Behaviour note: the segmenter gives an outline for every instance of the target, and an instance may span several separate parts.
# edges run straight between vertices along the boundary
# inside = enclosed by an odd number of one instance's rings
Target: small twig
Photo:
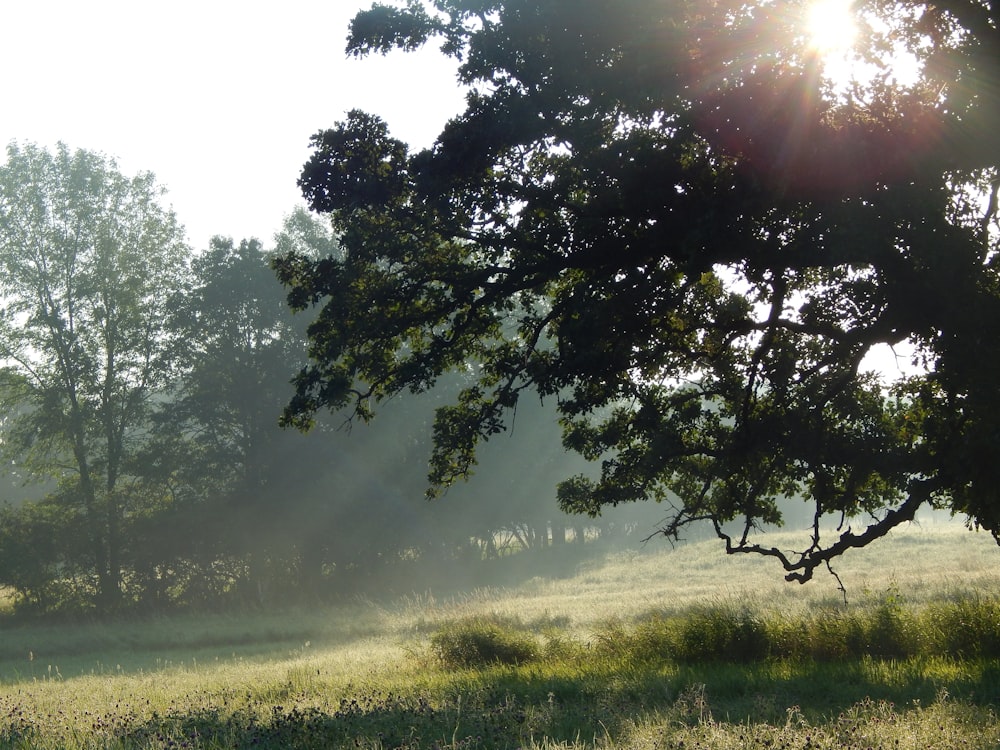
[[[847,591],[840,577],[834,570],[829,560],[826,560],[826,566],[828,571],[834,578],[837,581],[838,589],[842,594],[845,607],[848,603]]]

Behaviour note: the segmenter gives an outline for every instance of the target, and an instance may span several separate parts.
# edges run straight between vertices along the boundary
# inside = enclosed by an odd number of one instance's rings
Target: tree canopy
[[[1000,432],[993,413],[1000,402],[1000,278],[997,273],[1000,130],[1000,12],[990,0],[858,2],[854,9],[863,33],[854,54],[863,73],[852,83],[831,81],[803,29],[808,3],[663,0],[414,0],[401,7],[377,5],[355,17],[346,49],[355,56],[414,48],[434,40],[458,60],[468,107],[446,125],[432,147],[412,152],[379,118],[359,111],[316,136],[299,184],[312,209],[330,217],[343,254],[318,260],[290,252],[275,263],[294,308],[319,307],[309,333],[311,363],[299,373],[285,420],[307,428],[318,409],[350,407],[362,419],[397,392],[429,390],[446,371],[463,372],[467,385],[436,417],[429,477],[432,495],[473,471],[477,444],[500,432],[523,397],[556,401],[566,446],[599,463],[598,478],[570,477],[559,488],[564,510],[594,514],[619,503],[656,499],[670,510],[661,532],[675,538],[692,522],[710,521],[730,552],[757,552],[780,560],[789,580],[805,581],[843,551],[872,542],[928,506],[954,510],[997,535],[1000,530]],[[799,551],[769,547],[758,529],[783,521],[779,502],[792,497],[808,504],[813,523]],[[872,355],[905,344],[914,351],[907,376],[872,367]],[[892,65],[904,55],[917,74],[905,85]]]

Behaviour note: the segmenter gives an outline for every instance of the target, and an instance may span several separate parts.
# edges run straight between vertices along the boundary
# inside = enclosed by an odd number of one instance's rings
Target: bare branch
[[[889,510],[883,518],[870,525],[860,534],[853,533],[849,529],[841,534],[836,542],[826,547],[820,547],[816,538],[810,548],[802,552],[786,553],[774,547],[767,547],[757,544],[746,544],[744,540],[734,544],[731,536],[727,534],[716,524],[717,535],[726,542],[726,554],[753,553],[778,559],[787,572],[786,580],[804,583],[812,579],[815,569],[823,564],[829,566],[830,561],[850,549],[863,547],[889,533],[893,529],[914,519],[917,509],[929,499],[931,488],[925,483],[918,483],[911,488],[908,498],[897,508]]]

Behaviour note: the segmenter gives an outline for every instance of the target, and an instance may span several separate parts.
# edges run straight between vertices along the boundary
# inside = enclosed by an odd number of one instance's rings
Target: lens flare
[[[806,25],[810,46],[816,53],[826,57],[845,54],[852,48],[857,36],[858,30],[853,11],[851,0],[815,0],[807,9]]]

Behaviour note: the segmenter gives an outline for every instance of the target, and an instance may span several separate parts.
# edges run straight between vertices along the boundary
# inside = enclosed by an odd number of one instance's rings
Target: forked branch
[[[768,547],[758,544],[748,544],[744,538],[734,544],[732,536],[724,532],[720,524],[716,523],[715,528],[718,537],[726,542],[726,554],[753,553],[775,558],[780,562],[787,573],[784,579],[801,583],[811,580],[816,568],[825,565],[829,567],[831,561],[850,549],[863,547],[884,536],[893,529],[914,519],[917,509],[930,497],[930,488],[921,483],[912,487],[906,500],[897,508],[889,510],[882,518],[868,526],[860,533],[854,533],[849,528],[840,535],[835,542],[826,547],[820,546],[818,537],[814,537],[812,547],[802,552],[786,552],[774,547]]]

